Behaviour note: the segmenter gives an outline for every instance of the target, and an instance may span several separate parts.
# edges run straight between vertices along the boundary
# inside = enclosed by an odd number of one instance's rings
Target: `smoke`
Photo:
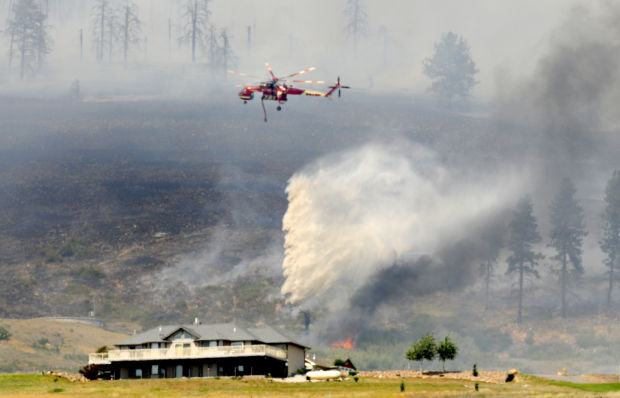
[[[499,98],[500,110],[497,116],[503,122],[509,122],[516,126],[515,133],[522,136],[521,143],[523,151],[513,153],[516,158],[526,153],[538,162],[540,187],[544,189],[552,181],[568,175],[583,176],[584,166],[595,155],[601,161],[609,151],[609,138],[601,132],[619,128],[620,120],[616,109],[620,94],[620,29],[617,24],[620,19],[620,6],[611,2],[599,2],[593,7],[575,6],[565,20],[551,35],[548,52],[538,60],[535,72],[531,77],[502,93]]]
[[[496,223],[505,206],[511,203],[523,180],[514,173],[498,173],[493,176],[468,178],[465,173],[449,170],[442,166],[433,152],[406,142],[400,141],[393,144],[370,144],[323,158],[292,176],[286,189],[289,205],[283,220],[285,234],[285,255],[283,266],[286,280],[281,289],[291,303],[311,305],[319,300],[334,310],[356,294],[376,303],[398,296],[396,287],[402,282],[412,294],[421,294],[462,285],[469,281],[474,260],[485,258],[489,252],[479,237],[488,226]]]

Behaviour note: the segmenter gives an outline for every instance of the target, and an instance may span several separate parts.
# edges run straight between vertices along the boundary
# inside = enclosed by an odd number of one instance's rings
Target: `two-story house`
[[[89,364],[97,365],[110,372],[115,379],[142,378],[207,377],[260,375],[276,377],[284,377],[294,374],[297,369],[304,368],[305,351],[308,347],[291,339],[272,327],[267,326],[243,328],[231,323],[222,324],[202,325],[196,321],[191,325],[170,325],[158,327],[144,331],[116,344],[107,353],[94,353],[89,355]]]

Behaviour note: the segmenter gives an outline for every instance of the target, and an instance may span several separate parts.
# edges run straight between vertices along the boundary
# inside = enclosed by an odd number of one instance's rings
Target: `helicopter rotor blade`
[[[272,69],[269,63],[266,62],[265,65],[270,74],[274,80],[278,80],[274,74]]]
[[[306,73],[310,72],[316,69],[316,67],[312,67],[305,69],[299,72],[295,73],[292,74],[284,77],[284,79],[293,77]]]
[[[226,71],[230,74],[241,76],[244,77],[248,77],[253,78],[260,79],[261,77],[244,73],[242,72],[240,72],[229,70]]]
[[[316,84],[325,84],[325,81],[309,80],[293,80],[293,82],[298,83]]]

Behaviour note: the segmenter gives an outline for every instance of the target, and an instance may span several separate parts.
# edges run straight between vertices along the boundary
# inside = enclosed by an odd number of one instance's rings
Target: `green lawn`
[[[0,397],[52,397],[56,396],[87,397],[180,397],[195,396],[218,397],[380,397],[449,396],[478,396],[483,397],[506,396],[613,396],[620,396],[620,383],[608,384],[577,384],[547,380],[531,376],[519,376],[517,383],[503,384],[479,383],[479,392],[475,393],[475,383],[470,381],[443,379],[386,379],[362,378],[357,383],[352,380],[339,382],[297,383],[283,383],[261,379],[184,379],[99,381],[83,383],[75,383],[53,376],[31,375],[0,375]],[[404,393],[400,392],[401,380],[405,385]]]

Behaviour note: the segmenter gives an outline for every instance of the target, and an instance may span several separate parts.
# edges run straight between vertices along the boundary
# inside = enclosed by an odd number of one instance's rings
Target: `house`
[[[304,367],[305,352],[309,347],[295,341],[270,326],[243,328],[232,323],[203,325],[196,321],[191,325],[170,325],[158,327],[144,331],[114,345],[114,348],[104,353],[94,353],[89,355],[89,365],[95,365],[115,379],[138,378],[166,378],[262,375],[276,377],[284,377],[295,374],[296,370]]]

